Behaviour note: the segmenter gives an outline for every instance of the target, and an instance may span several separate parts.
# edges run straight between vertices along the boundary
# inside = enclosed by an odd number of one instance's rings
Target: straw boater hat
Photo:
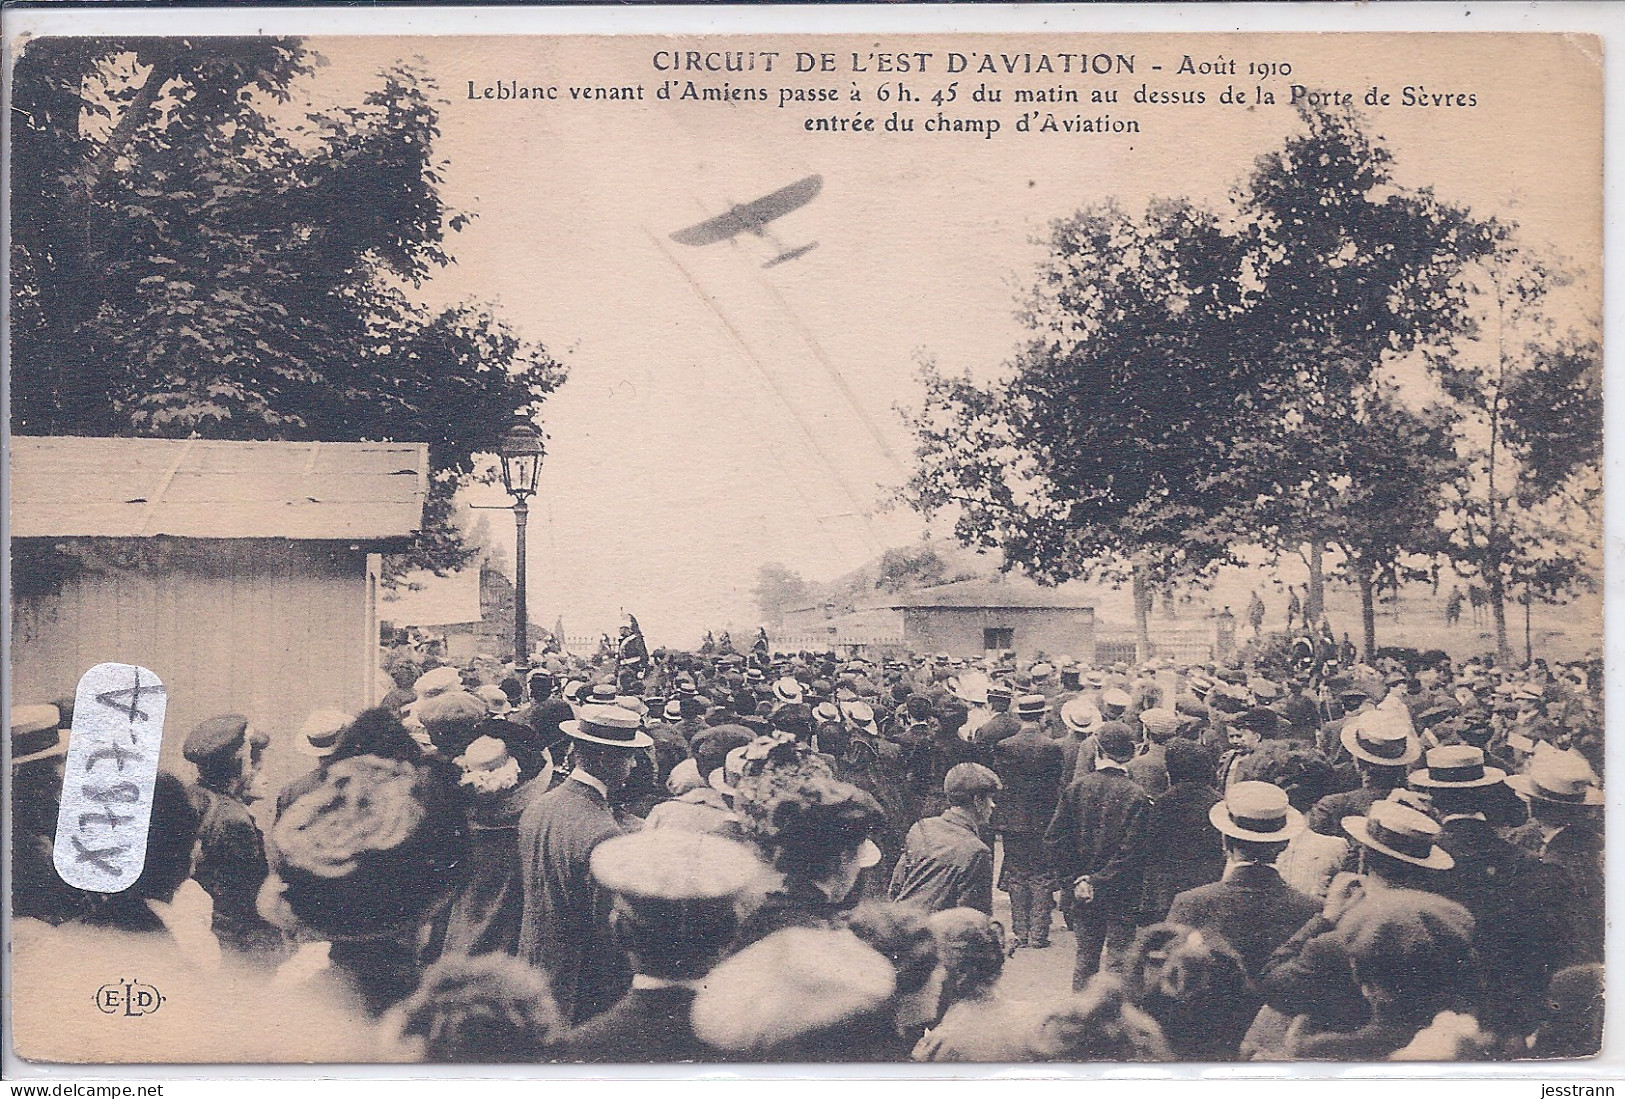
[[[1174,736],[1184,724],[1185,718],[1172,708],[1149,708],[1141,712],[1140,721],[1153,741],[1161,742]]]
[[[61,716],[59,708],[51,703],[11,707],[10,714],[11,761],[13,766],[66,754],[68,745],[60,730]]]
[[[1498,768],[1486,766],[1482,749],[1466,745],[1450,745],[1428,750],[1425,770],[1415,772],[1408,778],[1411,785],[1427,789],[1461,789],[1494,786],[1506,780],[1506,772]]]
[[[1584,757],[1575,752],[1548,748],[1541,742],[1537,747],[1526,774],[1514,776],[1505,781],[1522,797],[1550,803],[1583,806],[1598,806],[1604,804],[1604,795],[1598,785],[1595,773]]]
[[[1096,732],[1100,727],[1104,719],[1097,706],[1086,698],[1078,697],[1067,701],[1061,708],[1061,720],[1068,730],[1077,734],[1086,735]]]
[[[653,746],[653,738],[641,730],[641,720],[636,713],[617,706],[588,705],[583,707],[579,719],[562,721],[559,729],[574,739],[613,747],[640,748]]]
[[[1408,720],[1380,707],[1356,716],[1345,724],[1340,735],[1342,746],[1356,759],[1380,766],[1407,766],[1421,757],[1421,744],[1412,733]]]
[[[803,701],[803,690],[801,684],[793,676],[784,676],[775,681],[773,685],[773,693],[778,701],[788,704],[795,704]]]
[[[336,750],[340,732],[353,720],[350,715],[335,709],[318,709],[309,715],[300,728],[300,738],[295,741],[295,747],[300,753],[319,758],[326,758]]]
[[[1048,699],[1043,694],[1024,694],[1016,702],[1015,713],[1017,717],[1035,719],[1039,718],[1049,710]]]
[[[1344,830],[1361,844],[1403,862],[1433,870],[1450,870],[1455,864],[1454,858],[1435,843],[1441,831],[1440,826],[1424,813],[1392,801],[1383,800],[1374,803],[1366,816],[1347,816],[1341,822]]]
[[[1289,840],[1304,827],[1305,819],[1302,813],[1290,806],[1287,792],[1274,784],[1258,781],[1244,781],[1233,784],[1222,800],[1212,806],[1209,815],[1210,824],[1222,834],[1241,840],[1267,842]]]

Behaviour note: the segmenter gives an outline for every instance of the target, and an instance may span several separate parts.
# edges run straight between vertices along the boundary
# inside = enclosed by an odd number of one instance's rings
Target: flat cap
[[[740,896],[767,872],[750,848],[725,837],[681,828],[653,828],[611,838],[594,847],[590,859],[591,873],[602,886],[629,899],[668,903],[714,901]]]
[[[243,744],[249,725],[247,717],[240,714],[227,714],[211,718],[199,724],[187,737],[183,746],[183,757],[194,764],[210,761],[237,752]],[[262,734],[256,734],[254,739],[261,747],[268,741]]]
[[[997,774],[985,766],[972,762],[963,762],[951,767],[944,778],[944,794],[949,797],[967,794],[982,794],[1003,789],[1002,782]]]

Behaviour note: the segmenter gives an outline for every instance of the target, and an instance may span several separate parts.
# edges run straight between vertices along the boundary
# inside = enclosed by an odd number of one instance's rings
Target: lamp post
[[[529,652],[527,635],[526,576],[526,529],[528,517],[528,499],[536,493],[544,447],[542,433],[528,420],[518,419],[503,436],[498,451],[501,462],[501,475],[506,490],[515,500],[513,507],[516,527],[515,629],[514,634],[516,675],[523,681],[529,670]]]

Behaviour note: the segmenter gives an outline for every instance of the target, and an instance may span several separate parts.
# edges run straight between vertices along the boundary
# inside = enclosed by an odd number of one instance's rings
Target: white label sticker
[[[54,865],[64,881],[78,889],[111,894],[130,888],[144,869],[149,824],[159,763],[166,704],[165,689],[155,674],[145,668],[119,663],[103,663],[87,671],[78,684],[54,850]]]

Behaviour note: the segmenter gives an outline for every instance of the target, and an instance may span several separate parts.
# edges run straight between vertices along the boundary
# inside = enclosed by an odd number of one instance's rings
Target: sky
[[[830,579],[922,534],[920,518],[885,502],[907,476],[912,444],[897,408],[919,404],[918,359],[991,380],[1023,334],[1014,309],[1048,221],[1113,196],[1132,210],[1156,195],[1184,195],[1217,208],[1259,156],[1296,128],[1286,86],[1399,92],[1404,86],[1475,96],[1474,107],[1375,108],[1370,125],[1392,150],[1397,181],[1523,223],[1526,238],[1597,267],[1601,224],[1601,68],[1595,45],[1581,38],[1494,36],[1016,36],[874,35],[850,40],[777,35],[757,39],[333,38],[310,41],[328,62],[309,84],[314,103],[354,101],[386,64],[414,57],[440,86],[444,199],[477,217],[450,242],[457,261],[423,290],[429,302],[483,301],[569,366],[570,377],[541,415],[550,443],[529,535],[529,601],[540,622],[562,617],[570,634],[612,631],[623,611],[633,611],[655,642],[689,643],[707,628],[752,632],[758,618],[750,591],[761,563],[776,560],[814,580]],[[840,108],[886,117],[872,90],[883,78],[845,71],[850,52],[930,51],[936,71],[897,77],[919,92],[947,88],[946,53],[1103,52],[1136,56],[1136,73],[1091,79],[962,75],[950,117],[1002,117],[1001,135],[807,133],[804,120],[827,109],[750,103],[665,103],[652,99],[654,50],[672,47],[833,52],[843,70],[823,77],[771,74],[683,74],[713,85],[861,88],[866,100]],[[825,183],[819,197],[771,227],[785,247],[818,242],[804,257],[764,270],[775,244],[748,237],[699,249],[671,243],[669,233],[816,172]],[[1117,106],[1054,109],[1140,120],[1139,135],[1011,134],[1014,87],[1117,88]],[[1256,78],[1177,76],[1184,54],[1199,62],[1288,61],[1293,75],[1263,83],[1278,93],[1275,106],[1230,107],[1215,103],[1226,82],[1250,90]],[[468,84],[558,85],[563,101],[519,102],[467,98]],[[644,85],[644,102],[569,102],[569,85]],[[1132,104],[1138,87],[1207,92],[1204,107]],[[1000,106],[967,101],[982,81],[1005,91]],[[467,492],[471,503],[505,503],[499,488]],[[512,540],[500,516],[492,516],[495,537]]]

